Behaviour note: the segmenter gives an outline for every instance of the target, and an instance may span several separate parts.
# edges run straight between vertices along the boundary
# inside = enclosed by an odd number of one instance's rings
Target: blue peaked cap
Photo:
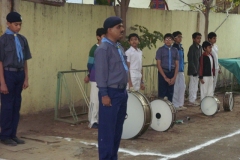
[[[109,28],[115,27],[114,26],[119,24],[122,23],[122,19],[118,17],[114,16],[108,18],[104,21],[103,28],[106,30]]]

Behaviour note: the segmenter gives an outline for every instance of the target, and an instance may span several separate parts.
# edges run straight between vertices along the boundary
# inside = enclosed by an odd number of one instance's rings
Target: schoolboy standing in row
[[[97,129],[98,127],[98,117],[99,105],[98,94],[98,90],[97,85],[95,79],[95,74],[94,57],[94,53],[97,48],[100,44],[102,39],[105,35],[105,31],[104,28],[98,28],[96,31],[97,44],[94,44],[91,49],[89,53],[88,63],[87,66],[89,73],[84,79],[85,83],[88,83],[90,79],[91,90],[90,91],[90,100],[88,116],[89,122],[89,128],[93,128]]]
[[[204,97],[209,96],[213,96],[213,78],[215,75],[215,64],[213,56],[211,55],[212,47],[211,43],[207,41],[204,41],[202,45],[204,52],[200,58],[199,77],[201,83],[200,83],[201,101]]]
[[[212,32],[211,31],[208,35],[208,40],[212,45],[212,51],[211,53],[214,59],[215,65],[215,74],[214,78],[213,82],[214,80],[213,88],[213,92],[214,92],[216,87],[218,76],[219,71],[218,56],[218,46],[216,44],[217,37],[216,33]]]
[[[129,76],[128,89],[129,89],[133,88],[135,91],[139,91],[139,89],[142,89],[142,91],[145,87],[142,78],[143,77],[142,73],[142,51],[138,48],[139,40],[139,36],[135,33],[133,33],[128,36],[128,40],[131,46],[125,53],[127,57],[127,62],[129,70],[130,78]]]
[[[178,72],[179,64],[179,55],[177,49],[174,47],[172,47],[173,41],[173,37],[171,33],[168,33],[164,35],[164,42],[165,44],[157,50],[156,55],[157,64],[158,72],[158,97],[163,99],[165,96],[169,99],[168,100],[172,102],[172,100],[174,89],[174,85]]]
[[[16,12],[10,12],[6,18],[8,27],[4,34],[0,38],[0,72],[1,94],[1,131],[0,138],[2,143],[6,145],[16,146],[18,144],[23,144],[26,142],[16,137],[18,124],[19,122],[21,103],[22,98],[21,95],[22,90],[27,88],[29,84],[28,83],[28,69],[27,60],[31,58],[31,55],[27,40],[23,35],[17,34],[21,30],[22,20],[21,15]]]
[[[178,50],[179,58],[179,72],[178,72],[174,86],[173,103],[174,107],[178,110],[185,110],[188,108],[183,106],[184,104],[185,91],[186,87],[185,83],[184,68],[184,51],[181,43],[182,41],[182,33],[179,31],[175,31],[177,32],[173,32],[174,42],[173,47],[174,47]]]
[[[190,47],[188,53],[188,76],[190,77],[189,88],[189,104],[192,105],[196,105],[198,106],[199,104],[200,103],[196,102],[197,97],[198,85],[199,81],[198,77],[199,63],[199,59],[202,54],[202,48],[200,44],[201,42],[201,34],[197,32],[193,33],[192,36],[193,43]]]

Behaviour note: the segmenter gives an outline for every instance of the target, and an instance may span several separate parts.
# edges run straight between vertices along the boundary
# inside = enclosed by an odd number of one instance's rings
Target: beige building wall
[[[22,1],[21,4],[20,11],[23,18],[23,26],[21,33],[27,37],[32,53],[33,59],[29,60],[29,76],[30,86],[27,90],[23,92],[23,98],[22,113],[34,112],[48,108],[52,108],[55,106],[57,73],[59,71],[71,69],[71,64],[73,69],[86,69],[86,65],[88,58],[88,54],[89,50],[94,43],[96,43],[95,32],[96,28],[101,27],[105,18],[114,14],[113,8],[108,6],[98,6],[75,4],[67,4],[63,7],[56,7],[28,2]],[[196,19],[197,13],[193,12],[165,11],[142,9],[134,9],[130,8],[128,12],[127,26],[126,31],[130,33],[129,29],[131,25],[137,24],[145,26],[151,31],[157,30],[163,33],[172,32],[176,30],[182,31],[185,38],[183,42],[186,50],[191,43],[191,33],[196,30]],[[157,48],[150,50],[145,49],[144,54],[145,58],[143,64],[150,64],[155,63],[154,59]],[[178,24],[181,21],[188,26]],[[158,42],[157,46],[161,46],[163,43]]]
[[[71,68],[78,69],[86,69],[86,65],[88,58],[88,53],[93,44],[96,43],[95,32],[97,27],[102,27],[103,21],[109,16],[114,16],[113,8],[108,6],[99,6],[76,4],[66,4],[62,7],[57,7],[22,1],[19,9],[23,19],[23,24],[21,32],[28,40],[31,50],[33,58],[29,62],[29,78],[30,86],[23,94],[22,113],[27,113],[34,112],[49,108],[54,108],[56,99],[56,93],[57,75],[58,71],[70,70]],[[197,30],[197,12],[169,11],[142,9],[130,8],[128,11],[127,26],[126,30],[129,35],[130,31],[130,26],[137,24],[147,27],[151,31],[157,30],[164,34],[178,30],[183,33],[183,43],[185,51],[185,62],[187,59],[187,52],[189,47],[192,43],[191,34]],[[227,43],[233,39],[239,39],[237,30],[240,17],[233,15],[228,20],[218,32],[218,43],[220,50],[220,57],[224,57],[223,53],[229,53],[226,56],[237,54],[237,47],[233,48],[235,40],[231,43]],[[158,47],[164,44],[158,41],[157,47],[151,50],[145,49],[143,51],[144,56],[143,65],[155,63],[155,54]],[[224,14],[211,14],[211,19],[210,30],[216,27],[218,23],[224,18]],[[79,77],[82,79],[85,77]]]
[[[239,30],[240,22],[240,15],[236,14],[230,14],[230,15],[226,21],[223,24],[216,32],[217,36],[217,43],[219,50],[219,58],[231,58],[240,57],[238,43],[239,45],[240,39],[240,34]],[[210,16],[209,28],[209,32],[214,31],[217,29],[217,28],[223,21],[226,17],[226,14],[222,13],[211,13]]]

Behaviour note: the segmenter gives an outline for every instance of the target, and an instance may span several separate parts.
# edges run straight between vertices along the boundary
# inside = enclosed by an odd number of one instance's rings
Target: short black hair
[[[206,41],[205,40],[202,44],[202,47],[205,52],[205,48],[207,48],[207,47],[212,45],[210,42]]]
[[[103,28],[98,28],[96,31],[96,36],[102,37],[101,36],[105,34],[106,34],[106,30]]]
[[[217,37],[216,33],[214,32],[210,32],[208,35],[208,39],[212,39],[213,37]]]
[[[138,38],[138,40],[140,40],[138,34],[134,33],[132,33],[128,36],[128,40],[129,42],[131,38],[134,37]]]
[[[178,35],[182,35],[183,34],[179,31],[176,31],[172,33],[172,34],[174,38],[178,36]]]
[[[194,39],[198,36],[202,36],[201,33],[197,32],[196,32],[192,34],[192,38]]]
[[[164,40],[167,38],[172,38],[170,39],[174,40],[174,38],[172,34],[170,33],[166,33],[164,36]]]

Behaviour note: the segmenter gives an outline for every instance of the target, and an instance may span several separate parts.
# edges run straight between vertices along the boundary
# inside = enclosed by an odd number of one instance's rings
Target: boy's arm
[[[165,74],[163,71],[162,67],[161,66],[161,60],[157,60],[157,67],[159,72],[163,77],[165,81],[169,83],[170,81],[170,80]]]
[[[5,54],[4,47],[4,43],[1,38],[0,45],[0,92],[4,94],[8,94],[8,90],[7,86],[5,82],[4,73],[4,69],[2,61],[4,60],[4,52]]]
[[[130,66],[130,62],[127,62],[127,63],[129,70],[129,78],[128,78],[129,90],[132,86],[133,87],[131,79]]]
[[[199,79],[202,84],[204,84],[205,83],[203,79],[203,54],[199,59]]]
[[[179,61],[177,60],[175,60],[175,67],[176,65],[175,69],[174,76],[171,80],[171,84],[172,86],[175,82],[177,75],[179,71]]]
[[[3,65],[2,61],[0,61],[0,81],[1,91],[0,89],[1,93],[6,94],[8,94],[8,92],[9,94],[8,89],[6,85],[4,76]]]
[[[90,50],[89,53],[88,61],[87,65],[88,71],[88,75],[84,78],[84,82],[87,83],[89,82],[90,78],[91,71],[94,64],[94,53],[96,49],[94,45]]]
[[[28,88],[29,84],[28,83],[28,69],[27,60],[26,62],[25,60],[24,65],[25,79],[24,80],[23,89],[24,89]]]
[[[140,87],[142,91],[143,89],[144,91],[145,87],[143,79],[143,68],[141,71],[142,77],[141,78],[141,82]]]
[[[197,74],[197,73],[194,63],[194,55],[195,57],[192,47],[190,47],[188,53],[188,65],[191,67],[188,67],[192,69],[190,70],[192,70],[196,73],[191,73],[193,74]]]

